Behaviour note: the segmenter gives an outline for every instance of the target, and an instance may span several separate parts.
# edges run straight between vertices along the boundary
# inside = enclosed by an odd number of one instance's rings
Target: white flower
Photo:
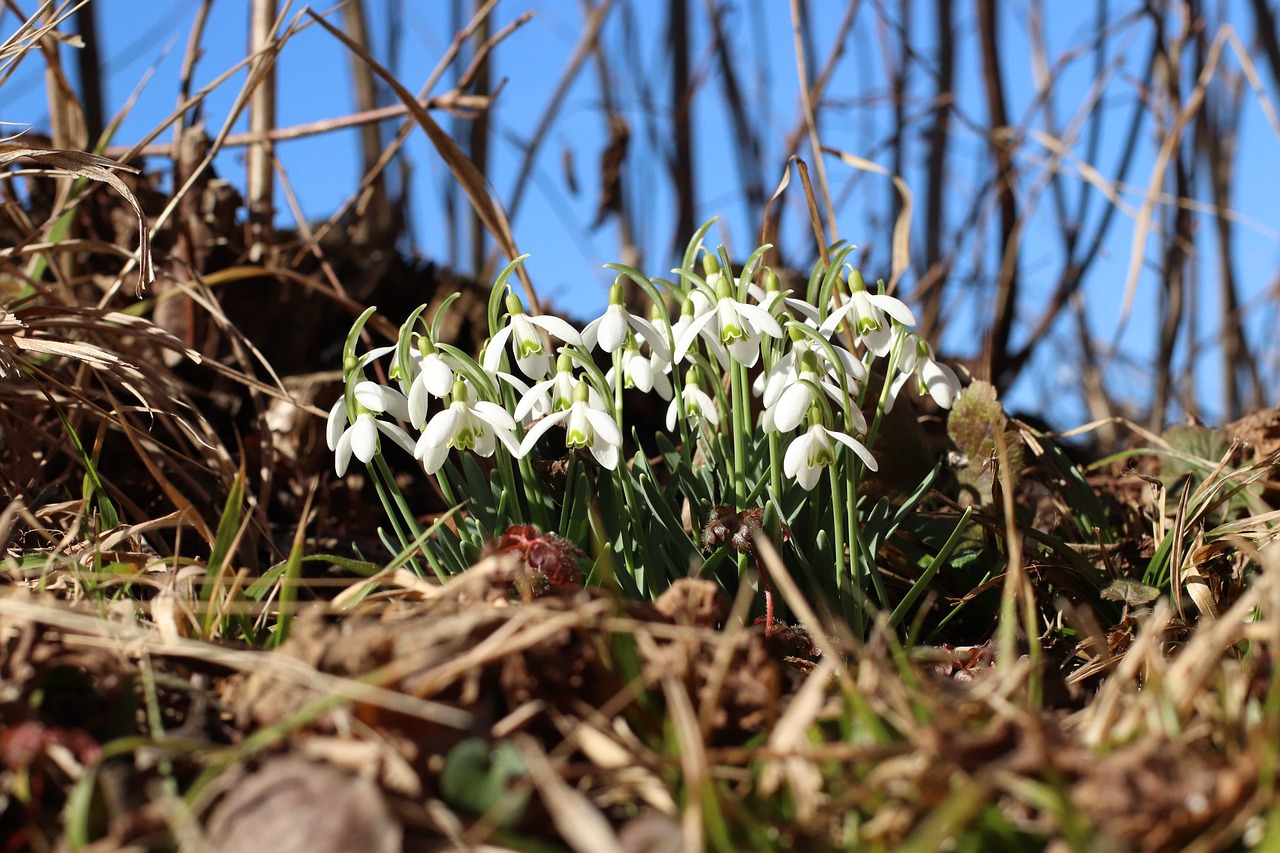
[[[622,372],[624,387],[633,387],[644,393],[656,390],[663,399],[670,400],[673,394],[672,384],[665,373],[670,364],[655,353],[649,356],[643,355],[633,338],[631,343],[622,351]],[[610,368],[606,375],[606,379],[612,386],[615,382],[615,368]]]
[[[767,387],[765,391],[775,391],[767,403],[761,419],[762,429],[766,432],[789,432],[799,426],[814,404],[816,392],[820,389],[839,405],[843,406],[845,396],[837,382],[819,372],[817,348],[803,351],[799,370],[785,383],[774,382],[771,388]],[[854,429],[862,433],[867,429],[865,419],[856,405],[850,405],[849,412]],[[855,394],[858,386],[856,380],[846,379],[849,395]]]
[[[585,447],[589,449],[599,464],[610,470],[615,470],[619,462],[622,433],[612,416],[603,409],[593,406],[588,402],[589,388],[585,381],[579,380],[572,405],[566,410],[555,411],[545,416],[530,428],[519,448],[520,455],[526,454],[552,426],[565,421],[565,446],[570,449]]]
[[[521,396],[514,410],[514,418],[523,423],[529,418],[566,410],[571,407],[579,379],[573,374],[573,356],[562,351],[557,361],[557,370],[548,378],[521,390]],[[596,389],[588,384],[588,404],[594,408],[605,409],[605,405]]]
[[[916,321],[914,315],[903,302],[886,294],[873,294],[867,291],[860,274],[855,271],[849,282],[851,291],[842,304],[829,315],[820,328],[821,333],[828,338],[847,317],[855,337],[863,341],[868,349],[880,357],[887,355],[892,348],[894,340],[893,326],[886,315],[904,326],[913,326]]]
[[[562,341],[575,345],[582,345],[581,336],[568,322],[560,318],[548,315],[530,316],[524,313],[523,306],[514,294],[508,294],[507,303],[509,322],[484,346],[483,368],[492,374],[498,370],[504,345],[511,338],[513,351],[519,370],[532,379],[543,379],[551,368],[551,359],[545,343],[535,327],[540,327]]]
[[[819,313],[816,307],[807,301],[790,297],[791,290],[765,289],[754,283],[748,285],[748,293],[754,299],[767,311],[775,317],[780,317],[784,311],[792,311],[796,315],[803,318],[816,328],[819,323]],[[776,275],[769,273],[771,284],[776,284]]]
[[[840,364],[834,365],[829,359],[826,349],[802,336],[792,341],[792,348],[780,358],[769,372],[758,377],[753,384],[753,392],[762,396],[765,413],[762,425],[766,431],[788,431],[798,425],[812,403],[812,396],[805,399],[797,417],[784,418],[780,423],[775,423],[781,398],[789,393],[792,399],[786,406],[801,406],[798,396],[809,392],[799,381],[803,378],[807,378],[821,387],[833,401],[841,405],[845,396],[841,389],[840,373],[844,374],[846,391],[851,395],[856,394],[861,381],[866,378],[866,370],[860,361],[846,349],[836,344],[831,345]],[[865,422],[856,407],[852,407],[855,428],[862,432],[866,430]],[[811,359],[813,363],[809,368],[810,375],[804,377],[802,365]]]
[[[677,343],[675,357],[678,362],[683,358],[699,332],[709,326],[715,330],[720,343],[727,348],[733,359],[747,367],[753,367],[760,357],[760,341],[763,333],[775,337],[783,337],[783,331],[776,319],[760,305],[739,302],[733,298],[728,280],[722,273],[711,273],[707,278],[708,283],[716,288],[718,298],[713,310],[695,318],[683,332]]]
[[[408,400],[398,391],[366,380],[356,384],[353,390],[357,414],[354,422],[349,425],[347,403],[345,395],[334,404],[328,416],[326,435],[328,448],[335,453],[335,469],[337,476],[342,477],[348,468],[352,455],[366,464],[372,460],[379,447],[378,431],[382,432],[411,454],[415,451],[413,439],[399,426],[378,419],[377,415],[385,413],[401,420],[408,420]]]
[[[419,354],[414,357],[415,375],[409,389],[408,396],[409,421],[415,429],[421,430],[426,419],[429,397],[433,396],[439,399],[448,397],[453,387],[456,370],[451,358],[438,351],[432,351],[425,354]]]
[[[699,387],[697,368],[691,368],[688,372],[681,391],[686,417],[690,419],[698,418],[705,421],[713,427],[718,426],[719,418],[715,400]],[[668,431],[675,432],[679,409],[677,400],[673,399],[667,409],[666,424]]]
[[[873,456],[861,442],[842,432],[829,430],[816,422],[802,435],[796,438],[789,446],[784,457],[784,474],[793,478],[806,490],[812,490],[816,484],[822,468],[835,464],[840,445],[832,443],[832,439],[850,449],[858,455],[870,470],[875,471],[878,466]]]
[[[671,325],[672,339],[678,346],[684,334],[695,321],[712,311],[711,302],[701,290],[694,289],[682,302],[681,312],[676,322]],[[720,342],[716,329],[704,323],[700,331],[704,345],[709,355],[715,358],[721,368],[727,371],[731,363],[728,351]],[[675,360],[680,361],[688,351],[687,346],[684,352],[679,353]],[[671,368],[672,364],[668,361],[667,368]]]
[[[938,362],[930,345],[916,333],[912,332],[907,336],[898,368],[899,372],[890,389],[885,411],[891,411],[899,392],[913,375],[917,378],[919,394],[929,394],[940,408],[950,409],[960,392],[960,380],[949,365]]]
[[[589,349],[593,349],[597,343],[604,352],[611,354],[626,344],[628,334],[632,332],[649,344],[651,351],[670,361],[670,348],[665,332],[645,318],[633,315],[627,309],[622,300],[622,286],[616,283],[611,288],[609,304],[604,315],[590,322],[583,330],[581,336],[584,345]]]
[[[488,401],[473,401],[471,391],[466,382],[460,380],[454,383],[453,400],[448,408],[434,416],[419,438],[413,451],[415,458],[420,459],[427,473],[435,474],[443,464],[450,448],[462,451],[473,451],[483,457],[493,456],[496,437],[515,456],[520,456],[520,448],[513,435],[517,423],[503,407]]]

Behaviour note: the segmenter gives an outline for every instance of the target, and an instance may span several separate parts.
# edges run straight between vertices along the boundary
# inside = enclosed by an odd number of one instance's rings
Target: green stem
[[[406,548],[421,537],[422,531],[417,522],[416,517],[408,505],[381,453],[375,454],[372,464],[375,474],[374,485],[385,513],[402,548]],[[425,573],[417,558],[410,558],[409,567],[420,577],[425,577]]]
[[[746,385],[746,368],[734,361],[731,365],[731,394],[733,457],[733,499],[731,503],[736,509],[747,509],[737,505],[747,497],[746,476],[746,447],[750,438],[749,421],[749,390]]]

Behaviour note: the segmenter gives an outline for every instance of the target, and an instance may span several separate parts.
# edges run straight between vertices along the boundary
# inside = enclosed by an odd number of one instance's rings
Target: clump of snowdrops
[[[812,591],[826,596],[860,628],[872,607],[891,608],[874,568],[874,553],[904,514],[860,495],[859,483],[878,464],[871,450],[883,416],[906,388],[929,396],[948,409],[959,391],[959,380],[915,331],[913,313],[899,299],[868,287],[842,247],[815,266],[803,294],[780,288],[779,278],[761,262],[769,246],[754,251],[736,279],[723,247],[713,254],[701,243],[710,222],[691,241],[673,280],[652,279],[629,267],[610,263],[617,275],[605,313],[579,329],[558,316],[531,316],[508,282],[521,256],[498,275],[489,303],[490,338],[475,356],[438,339],[448,300],[428,324],[421,306],[406,319],[395,344],[356,354],[356,343],[372,308],[356,320],[344,348],[345,391],[328,416],[328,442],[341,477],[354,457],[368,466],[389,520],[383,542],[424,573],[419,556],[440,579],[471,567],[484,548],[517,524],[577,544],[582,573],[588,584],[614,585],[630,596],[655,597],[681,576],[713,576],[731,591],[755,571],[753,536],[769,536]],[[382,456],[389,442],[411,455],[459,509],[452,524],[423,529]],[[661,399],[666,423],[635,425],[625,390]],[[621,295],[630,280],[649,300],[648,315],[631,313]],[[372,363],[386,358],[389,386],[368,379]],[[911,505],[925,493],[929,481],[915,487]]]

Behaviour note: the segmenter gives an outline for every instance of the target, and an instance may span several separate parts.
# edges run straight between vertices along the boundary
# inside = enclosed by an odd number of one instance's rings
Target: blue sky
[[[615,225],[588,232],[596,208],[596,163],[607,140],[594,67],[587,65],[570,92],[536,162],[533,182],[513,225],[540,293],[584,320],[603,307],[611,277],[600,266],[619,257]],[[669,61],[662,46],[661,4],[619,4],[605,31],[604,42],[634,73],[616,82],[613,94],[632,126],[638,240],[648,250],[643,271],[664,276],[673,264],[671,198],[651,133],[661,134]],[[581,3],[507,0],[496,7],[495,27],[532,8],[537,15],[496,49],[492,79],[506,82],[495,108],[492,181],[498,198],[510,198],[522,146],[548,103],[582,28]],[[144,5],[160,12],[139,22],[135,0],[97,0],[109,73],[108,111],[117,111],[149,72],[153,72],[116,139],[134,141],[172,111],[182,55],[197,3],[177,1]],[[1236,228],[1232,248],[1242,280],[1255,347],[1274,325],[1279,220],[1273,200],[1279,143],[1247,85],[1242,96],[1243,127],[1235,208],[1245,221]],[[755,72],[742,82],[758,112],[767,193],[782,175],[782,140],[796,125],[800,107],[786,2],[735,5],[724,18],[735,48],[755,60]],[[892,122],[880,57],[893,33],[865,2],[829,91],[822,133],[824,144],[888,165],[883,141]],[[747,219],[732,156],[732,127],[721,105],[718,65],[714,61],[701,4],[694,3],[693,70],[704,86],[694,104],[698,217],[721,216],[720,234],[741,257],[754,247],[756,223]],[[352,112],[348,56],[328,34],[313,26],[288,43],[280,59],[279,125],[288,127]],[[355,132],[346,131],[283,143],[277,149],[307,217],[322,218],[344,201],[360,179]],[[957,8],[958,105],[948,198],[954,212],[980,192],[986,142],[964,123],[985,124],[971,4]],[[1060,322],[1008,399],[1025,410],[1043,412],[1063,427],[1084,419],[1072,365],[1076,334]],[[1107,123],[1096,167],[1110,176],[1119,157],[1116,141],[1133,98],[1138,98],[1150,30],[1115,13],[1115,64],[1096,117]],[[415,248],[428,258],[445,261],[455,256],[441,218],[448,174],[421,132],[408,144]],[[455,32],[446,1],[400,2],[398,78],[412,91],[420,87]],[[1149,270],[1141,276],[1132,314],[1108,379],[1119,395],[1142,399],[1149,390],[1149,361],[1155,338],[1156,279]],[[1132,220],[1119,218],[1087,288],[1087,313],[1094,336],[1108,342],[1117,332],[1133,235]],[[891,185],[827,159],[832,190],[843,200],[837,219],[840,236],[862,246],[884,231],[878,221]],[[1028,2],[1001,2],[1002,53],[1013,120],[1038,115],[1027,32]],[[244,57],[248,4],[242,0],[215,1],[195,82],[206,84]],[[1056,268],[1058,232],[1045,203],[1027,226],[1025,317],[1037,315]],[[1198,243],[1204,376],[1200,393],[1208,418],[1219,399],[1212,384],[1217,297],[1210,288],[1214,247],[1204,218]],[[1050,62],[1089,42],[1093,32],[1093,5],[1050,1],[1044,5]],[[947,306],[956,319],[941,349],[962,356],[976,354],[987,308],[972,288],[957,287]],[[0,120],[44,124],[42,70],[32,62],[5,85]],[[1094,80],[1091,60],[1064,61],[1055,109],[1064,127]],[[800,226],[800,186],[794,181],[784,201],[793,213],[782,238],[791,259],[811,263],[811,235]],[[826,57],[845,2],[814,0],[816,55]],[[1154,128],[1147,122],[1126,201],[1136,210],[1151,172]],[[227,118],[243,72],[209,96],[205,116],[213,131]],[[906,178],[923,206],[923,162],[928,153],[918,133],[909,142]],[[911,24],[927,57],[932,48],[932,21],[923,2],[914,5]],[[975,227],[974,245],[962,247],[961,271],[976,264],[992,230]],[[370,0],[375,40],[386,47],[388,0]],[[216,163],[225,178],[243,182],[243,151],[231,151]],[[1033,185],[1043,151],[1028,145],[1018,161]],[[888,274],[886,246],[871,246],[869,278]],[[634,14],[638,38],[623,42],[620,14]],[[1229,5],[1237,30],[1247,35],[1251,22],[1239,4]],[[1158,258],[1161,245],[1152,237],[1144,250],[1148,261]],[[567,162],[580,183],[576,196],[569,188]],[[0,32],[12,32],[15,18],[6,12]],[[1082,180],[1068,175],[1068,194],[1078,192]],[[1088,222],[1101,215],[1101,198],[1095,198]],[[932,88],[925,76],[916,77],[921,94]],[[1240,64],[1228,54],[1225,65],[1236,74]],[[800,155],[813,166],[813,153],[804,145]],[[908,274],[902,291],[909,295],[914,278]]]

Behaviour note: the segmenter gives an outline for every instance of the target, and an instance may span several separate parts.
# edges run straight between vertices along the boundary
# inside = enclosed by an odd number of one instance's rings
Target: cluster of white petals
[[[910,329],[916,318],[902,301],[885,293],[871,293],[855,270],[839,277],[835,294],[822,307],[792,295],[766,270],[763,286],[733,279],[711,259],[704,262],[706,276],[673,293],[680,310],[673,320],[660,305],[650,320],[630,312],[616,283],[605,311],[581,330],[553,315],[528,316],[518,297],[508,292],[495,332],[475,361],[418,334],[403,368],[392,369],[399,390],[359,378],[351,387],[354,399],[340,398],[329,415],[328,438],[339,476],[345,472],[353,455],[366,464],[378,453],[380,434],[412,453],[430,474],[439,471],[451,450],[491,457],[500,445],[514,458],[528,454],[556,427],[562,428],[567,451],[585,450],[604,468],[612,470],[620,464],[623,433],[617,404],[623,387],[657,394],[668,403],[666,429],[716,429],[729,420],[710,391],[726,372],[764,364],[751,389],[762,401],[758,423],[762,431],[790,436],[783,460],[784,474],[809,490],[846,448],[873,471],[877,462],[858,436],[867,436],[868,427],[860,406],[873,359],[891,358],[896,370],[885,396],[887,410],[909,384],[945,409],[953,405],[961,386],[954,370],[937,361],[931,346]],[[357,361],[358,370],[396,348],[375,349]],[[606,370],[590,364],[593,350],[612,365]],[[416,440],[394,420],[419,433]]]

